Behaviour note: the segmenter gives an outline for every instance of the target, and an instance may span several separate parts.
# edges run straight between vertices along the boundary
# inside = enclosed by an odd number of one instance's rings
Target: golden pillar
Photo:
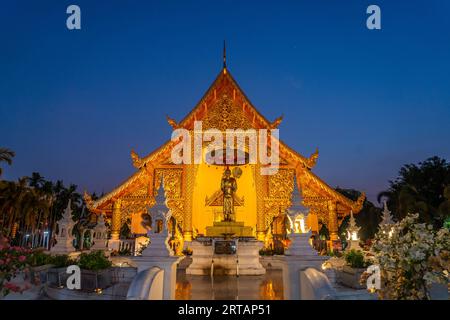
[[[257,199],[257,217],[256,232],[256,236],[259,241],[264,241],[266,234],[266,222],[264,201],[266,193],[264,181],[264,177],[261,174],[260,170],[261,166],[257,164],[257,165],[253,166],[254,173],[254,177]]]
[[[330,240],[332,241],[339,240],[338,231],[337,209],[337,205],[336,201],[330,200],[328,202],[328,211],[329,209],[328,216],[328,225],[327,227],[329,232]]]
[[[111,225],[111,239],[114,240],[119,240],[120,235],[121,221],[121,200],[117,199],[113,204],[112,218]]]
[[[184,190],[185,201],[184,208],[183,231],[183,235],[184,241],[191,242],[193,237],[192,219],[192,215],[193,203],[192,203],[194,188],[195,171],[195,167],[192,163],[191,165],[185,165],[184,168],[184,179],[185,177]]]

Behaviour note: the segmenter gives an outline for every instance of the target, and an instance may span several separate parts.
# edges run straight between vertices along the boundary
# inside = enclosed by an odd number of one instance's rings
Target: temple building
[[[111,241],[118,241],[121,226],[131,220],[131,232],[138,235],[146,234],[142,222],[142,216],[155,202],[155,195],[163,180],[168,206],[172,212],[172,229],[183,241],[191,241],[195,238],[206,234],[208,228],[223,218],[223,195],[220,185],[224,172],[224,166],[205,163],[195,164],[176,164],[172,161],[171,154],[176,142],[169,139],[157,149],[142,157],[131,151],[131,160],[136,172],[110,192],[95,201],[85,191],[84,198],[90,211],[97,214],[104,213],[111,224]],[[244,163],[238,166],[240,170],[232,170],[237,182],[237,189],[234,196],[235,216],[233,220],[243,222],[245,226],[251,227],[252,236],[263,241],[268,231],[273,232],[278,228],[272,223],[284,216],[286,209],[290,207],[295,184],[301,195],[302,205],[308,208],[310,213],[306,221],[313,233],[318,233],[321,226],[326,224],[331,240],[338,240],[338,228],[343,219],[352,211],[355,215],[361,210],[365,195],[361,195],[357,201],[350,200],[325,183],[312,171],[318,158],[318,150],[307,157],[292,149],[279,139],[279,168],[277,173],[272,175],[263,175],[260,170],[261,164]],[[196,106],[185,118],[178,122],[168,117],[167,121],[174,129],[185,128],[194,136],[194,122],[201,121],[203,130],[214,128],[224,132],[228,129],[275,129],[280,125],[282,117],[269,121],[259,112],[243,92],[228,70],[224,56],[223,68],[215,80]]]

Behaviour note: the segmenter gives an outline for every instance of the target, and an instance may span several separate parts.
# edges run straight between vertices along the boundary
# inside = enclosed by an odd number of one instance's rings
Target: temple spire
[[[223,52],[223,69],[226,69],[226,43],[224,39]]]

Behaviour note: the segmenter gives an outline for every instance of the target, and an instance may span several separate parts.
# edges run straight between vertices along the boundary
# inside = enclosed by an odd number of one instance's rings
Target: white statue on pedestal
[[[69,198],[68,204],[61,219],[57,223],[58,228],[58,232],[55,237],[56,241],[56,245],[51,248],[50,251],[57,254],[67,254],[75,251],[73,245],[73,241],[75,238],[72,233],[75,223],[72,219],[71,201]]]

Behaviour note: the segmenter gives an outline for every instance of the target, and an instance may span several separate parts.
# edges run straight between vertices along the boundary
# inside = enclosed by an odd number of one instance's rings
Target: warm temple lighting
[[[331,267],[330,263],[329,262],[325,262],[321,265],[321,269],[324,270],[325,270]]]
[[[393,233],[393,230],[392,227],[388,234],[388,237],[391,238]]]
[[[358,235],[356,231],[352,231],[351,234],[349,231],[348,234],[347,240],[351,240],[355,241],[359,240]]]
[[[294,221],[292,221],[292,219],[288,214],[288,218],[290,223],[290,232],[293,233],[299,234],[302,233],[307,233],[308,231],[306,230],[305,223],[305,218],[303,214],[300,214],[295,217]]]

